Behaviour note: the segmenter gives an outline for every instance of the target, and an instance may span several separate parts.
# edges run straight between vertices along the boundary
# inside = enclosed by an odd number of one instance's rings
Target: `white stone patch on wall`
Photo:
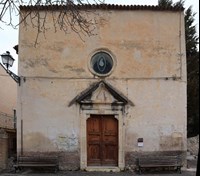
[[[60,151],[76,151],[78,148],[79,144],[79,140],[77,134],[74,133],[76,132],[72,132],[72,134],[68,136],[69,135],[65,135],[61,134],[56,137],[57,138],[53,140],[54,144]]]
[[[169,124],[171,125],[159,126],[158,128],[160,136],[166,136],[171,135],[174,130],[175,132],[175,128],[174,125]]]
[[[66,47],[65,49],[64,47],[61,58],[66,59],[68,59],[69,54],[70,56],[70,52],[69,48]]]
[[[141,62],[142,60],[142,55],[140,50],[134,49],[133,59],[134,58],[136,60]]]

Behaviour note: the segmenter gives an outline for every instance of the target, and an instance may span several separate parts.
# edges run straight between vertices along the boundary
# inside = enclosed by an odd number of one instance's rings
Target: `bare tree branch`
[[[37,45],[40,34],[44,34],[48,29],[46,24],[47,16],[47,11],[51,16],[53,21],[53,25],[55,32],[59,29],[67,33],[71,30],[78,34],[82,39],[81,35],[87,35],[89,36],[94,35],[93,33],[95,25],[95,20],[89,19],[87,17],[87,10],[83,11],[80,11],[80,6],[87,4],[100,4],[104,3],[104,0],[0,0],[0,28],[3,28],[4,25],[9,25],[15,28],[22,23],[26,26],[28,25],[27,18],[31,21],[32,28],[37,28],[37,34],[35,42],[35,45]],[[20,7],[24,6],[32,6],[34,10],[23,12],[20,11]],[[52,7],[61,6],[65,7],[60,10],[58,15]],[[43,6],[48,6],[49,8],[44,13],[40,13],[41,7]],[[13,20],[15,16],[20,16],[20,21]]]

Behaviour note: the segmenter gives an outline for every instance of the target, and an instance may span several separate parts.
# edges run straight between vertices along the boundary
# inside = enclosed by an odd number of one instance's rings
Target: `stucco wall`
[[[15,81],[10,77],[2,67],[0,64],[0,128],[14,129],[14,109],[16,109],[17,103],[17,85]]]
[[[80,137],[80,123],[81,111],[78,104],[68,107],[70,101],[92,83],[100,80],[89,71],[89,62],[92,55],[98,50],[105,50],[111,53],[115,61],[115,67],[111,75],[105,80],[119,90],[125,95],[134,103],[134,107],[126,106],[126,112],[123,116],[123,123],[125,130],[125,138],[121,140],[125,145],[123,153],[136,152],[179,151],[186,151],[186,71],[184,29],[184,17],[182,12],[124,11],[98,11],[96,30],[97,35],[89,37],[84,37],[82,41],[78,35],[72,32],[66,35],[61,31],[55,33],[53,27],[46,32],[45,39],[42,35],[38,40],[38,45],[35,49],[34,44],[37,30],[30,27],[24,29],[22,24],[20,27],[19,50],[19,74],[24,77],[19,90],[18,107],[18,155],[22,152],[29,154],[36,152],[52,153],[56,152],[65,153],[66,156],[75,156],[74,162],[67,164],[79,167]],[[144,147],[140,148],[137,145],[137,138],[144,138]],[[48,18],[49,26],[53,23]]]
[[[8,114],[9,115],[13,116],[14,113],[13,110],[16,109],[17,93],[17,85],[15,81],[10,77],[2,67],[0,64],[0,113]]]
[[[20,61],[20,67],[19,74],[28,77],[41,76],[72,78],[93,78],[93,76],[88,69],[88,63],[93,52],[99,49],[106,49],[112,52],[114,57],[117,59],[117,68],[110,77],[111,78],[125,79],[130,78],[162,78],[175,76],[180,77],[181,73],[181,59],[180,55],[184,54],[184,42],[183,35],[184,37],[183,20],[183,15],[177,12],[131,11],[105,11],[97,13],[99,14],[94,17],[98,19],[94,34],[98,34],[91,37],[83,37],[83,40],[74,32],[65,35],[64,32],[60,31],[55,32],[53,27],[46,32],[45,37],[41,34],[38,40],[39,45],[35,49],[34,46],[37,32],[35,28],[29,28],[27,30],[21,26],[20,31],[20,43],[19,47]]]

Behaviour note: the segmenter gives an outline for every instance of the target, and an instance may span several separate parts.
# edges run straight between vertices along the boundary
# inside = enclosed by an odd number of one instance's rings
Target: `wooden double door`
[[[87,162],[88,166],[118,166],[118,120],[113,117],[115,116],[109,115],[92,115],[90,116],[92,117],[87,120]]]

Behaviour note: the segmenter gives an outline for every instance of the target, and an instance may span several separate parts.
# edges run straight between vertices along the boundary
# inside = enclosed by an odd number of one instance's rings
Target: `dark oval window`
[[[97,53],[92,57],[91,62],[91,66],[94,72],[103,76],[104,75],[109,74],[113,67],[113,60],[112,58],[108,53],[104,52],[99,52]]]

